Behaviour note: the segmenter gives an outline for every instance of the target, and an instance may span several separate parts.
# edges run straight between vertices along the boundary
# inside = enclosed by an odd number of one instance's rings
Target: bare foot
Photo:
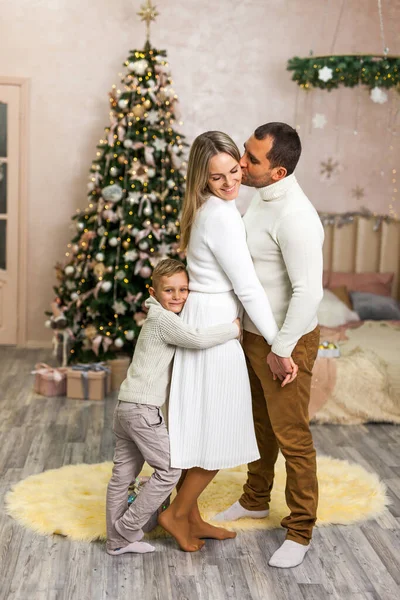
[[[200,550],[204,545],[204,541],[197,538],[192,535],[187,517],[183,518],[177,518],[173,513],[173,509],[169,508],[158,515],[158,522],[163,528],[175,538],[181,549],[187,552],[194,552]]]
[[[224,528],[214,526],[202,520],[195,519],[197,520],[190,521],[190,528],[191,534],[197,538],[205,538],[221,540],[232,539],[236,537],[236,532],[228,530]]]

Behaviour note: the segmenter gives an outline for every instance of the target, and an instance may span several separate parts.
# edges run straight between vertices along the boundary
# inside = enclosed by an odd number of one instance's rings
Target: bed
[[[316,423],[355,424],[370,422],[400,423],[400,303],[400,222],[369,215],[343,219],[333,214],[331,219],[325,218],[324,267],[324,299],[320,307],[321,341],[339,347],[340,357],[327,359],[321,351],[314,366],[310,407],[310,419]]]

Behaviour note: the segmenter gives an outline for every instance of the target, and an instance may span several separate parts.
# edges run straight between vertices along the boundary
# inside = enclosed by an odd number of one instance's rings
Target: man
[[[313,365],[318,351],[319,337],[317,310],[322,297],[322,248],[324,233],[318,214],[303,192],[293,173],[301,154],[301,143],[296,131],[285,123],[268,123],[257,128],[245,144],[245,151],[240,162],[243,172],[243,184],[258,189],[244,218],[248,244],[258,276],[266,291],[276,320],[280,330],[271,348],[245,315],[243,345],[246,356],[252,391],[254,422],[261,459],[248,465],[248,477],[241,499],[215,518],[221,520],[234,520],[244,517],[262,518],[268,516],[271,491],[274,477],[274,466],[280,449],[285,459],[287,472],[286,501],[291,514],[282,520],[282,526],[287,529],[286,540],[268,561],[271,566],[287,568],[300,564],[308,550],[316,517],[318,490],[316,470],[316,455],[309,426],[308,410]],[[280,383],[293,369],[291,358],[298,366],[298,377],[286,387]]]

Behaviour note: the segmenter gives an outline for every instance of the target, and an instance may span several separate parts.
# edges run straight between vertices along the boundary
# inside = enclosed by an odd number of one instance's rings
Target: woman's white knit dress
[[[197,466],[209,470],[228,468],[257,460],[259,455],[254,429],[250,387],[244,354],[239,340],[232,340],[224,344],[205,350],[194,350],[177,348],[174,361],[169,404],[169,426],[171,457],[171,466],[184,469]],[[190,294],[180,317],[187,323],[199,328],[229,322],[242,314],[242,304],[252,321],[268,342],[272,342],[278,331],[267,297],[256,275],[247,245],[244,224],[234,201],[227,201],[211,196],[199,211],[192,229],[187,258],[190,281]]]

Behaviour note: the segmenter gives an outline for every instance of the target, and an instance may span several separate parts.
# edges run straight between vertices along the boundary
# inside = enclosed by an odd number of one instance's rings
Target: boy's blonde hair
[[[186,268],[184,264],[180,261],[174,259],[168,258],[160,261],[154,269],[152,275],[152,281],[153,287],[157,285],[163,276],[169,277],[177,273],[182,272],[186,272]]]
[[[194,141],[191,148],[188,164],[186,182],[186,190],[180,222],[181,239],[180,240],[180,250],[185,251],[188,245],[193,224],[198,210],[211,194],[208,187],[209,171],[209,163],[211,158],[220,153],[227,153],[239,163],[240,159],[240,152],[234,141],[225,133],[217,131],[209,131],[198,136]]]

